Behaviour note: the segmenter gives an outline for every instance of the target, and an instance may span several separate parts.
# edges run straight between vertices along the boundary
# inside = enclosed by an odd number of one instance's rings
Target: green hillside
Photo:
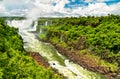
[[[5,23],[3,19],[0,19],[0,79],[62,79],[50,69],[49,68],[47,69],[43,67],[38,65],[38,63],[34,61],[31,57],[27,56],[27,55],[23,48],[23,43],[22,39],[20,35],[18,35],[17,31],[18,30],[12,27],[7,26],[9,25],[3,24]]]
[[[53,43],[54,44],[60,48],[66,49],[70,51],[76,52],[77,54],[84,55],[90,57],[98,62],[97,63],[97,64],[103,67],[107,67],[109,72],[116,72],[118,68],[120,65],[120,16],[116,15],[109,15],[107,16],[94,17],[94,16],[83,17],[59,18],[53,20],[53,24],[48,26],[38,26],[42,29],[42,33],[38,35],[42,40]]]

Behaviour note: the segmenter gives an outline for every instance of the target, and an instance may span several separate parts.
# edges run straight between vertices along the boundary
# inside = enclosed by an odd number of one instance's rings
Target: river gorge
[[[36,34],[32,32],[36,31],[37,23],[39,22],[35,21],[34,22],[32,25],[30,20],[11,20],[13,21],[8,21],[7,24],[11,26],[15,26],[14,27],[19,29],[19,32],[18,32],[21,36],[23,38],[24,46],[23,46],[26,51],[29,52],[36,52],[40,54],[46,61],[47,59],[47,61],[51,67],[56,69],[58,72],[59,73],[63,75],[65,77],[69,79],[104,79],[104,77],[97,73],[96,73],[89,71],[88,70],[73,62],[68,59],[64,56],[59,53],[51,44],[39,41],[36,37],[37,34]]]

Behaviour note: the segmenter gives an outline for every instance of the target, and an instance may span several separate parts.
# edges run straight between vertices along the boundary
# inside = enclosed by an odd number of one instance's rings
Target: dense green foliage
[[[58,20],[57,18],[56,20],[53,24],[49,26],[41,27],[43,29],[43,33],[40,34],[40,38],[44,40],[47,40],[61,46],[62,47],[68,48],[70,50],[76,50],[80,51],[80,52],[84,50],[88,53],[99,57],[107,62],[114,64],[115,66],[120,65],[120,16],[116,15],[108,15],[110,16],[93,17],[94,16],[83,17],[75,18],[77,17],[65,18],[61,18]]]
[[[47,69],[43,67],[38,65],[39,64],[35,62],[31,57],[27,56],[23,48],[23,43],[22,39],[19,34],[18,36],[17,29],[16,29],[12,27],[7,26],[9,25],[4,24],[4,20],[0,19],[0,79],[60,79],[60,77],[56,74],[52,73],[54,72],[49,69],[49,68]]]

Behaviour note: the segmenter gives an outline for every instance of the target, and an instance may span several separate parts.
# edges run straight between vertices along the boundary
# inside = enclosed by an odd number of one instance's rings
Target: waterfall
[[[44,27],[52,24],[52,21],[46,21],[41,23],[43,24],[38,26],[40,26],[39,31],[40,34],[44,33],[43,29],[40,27]]]
[[[47,26],[52,24],[52,21],[45,21],[43,24],[43,26]]]
[[[30,28],[32,29],[29,29],[29,31],[36,31],[38,23],[37,19],[35,22],[34,20],[32,25],[34,26]]]
[[[39,33],[41,34],[42,33],[42,29],[40,29]]]
[[[52,68],[54,68],[58,70],[58,73],[62,74],[64,76],[68,78],[66,79],[105,79],[103,78],[99,75],[93,72],[91,72],[83,68],[77,64],[72,62],[69,62],[69,61],[66,57],[62,55],[51,45],[47,43],[44,43],[40,41],[36,38],[36,35],[32,32],[35,31],[36,31],[37,25],[37,20],[39,16],[41,11],[40,11],[41,9],[40,0],[35,0],[34,7],[31,9],[30,10],[26,16],[27,19],[21,20],[16,20],[8,21],[7,24],[14,27],[19,29],[19,33],[21,36],[23,40],[24,44],[23,48],[28,52],[32,51],[30,52],[37,52],[44,58],[45,58]],[[49,25],[47,20],[45,23],[45,25]]]
[[[57,72],[68,78],[69,79],[103,79],[105,78],[101,78],[101,76],[95,73],[89,71],[83,68],[77,64],[73,63],[74,62],[69,62],[69,60],[58,52],[53,46],[47,43],[44,43],[40,41],[36,38],[35,34],[29,31],[36,31],[37,23],[36,21],[32,22],[30,21],[32,20],[12,20],[14,21],[10,21],[6,22],[8,23],[8,25],[16,27],[14,28],[19,28],[19,33],[22,37],[24,42],[24,49],[29,52],[30,51],[34,52],[38,52],[41,56],[47,60],[51,67],[56,69],[59,71]],[[30,26],[33,25],[33,27]]]
[[[46,21],[45,24],[46,27],[48,25],[48,21]]]

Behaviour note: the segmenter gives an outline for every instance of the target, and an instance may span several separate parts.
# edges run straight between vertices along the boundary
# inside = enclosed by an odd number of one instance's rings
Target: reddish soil
[[[39,53],[31,52],[29,54],[33,59],[37,61],[39,65],[46,67],[46,68],[49,67],[49,63],[47,63]]]

